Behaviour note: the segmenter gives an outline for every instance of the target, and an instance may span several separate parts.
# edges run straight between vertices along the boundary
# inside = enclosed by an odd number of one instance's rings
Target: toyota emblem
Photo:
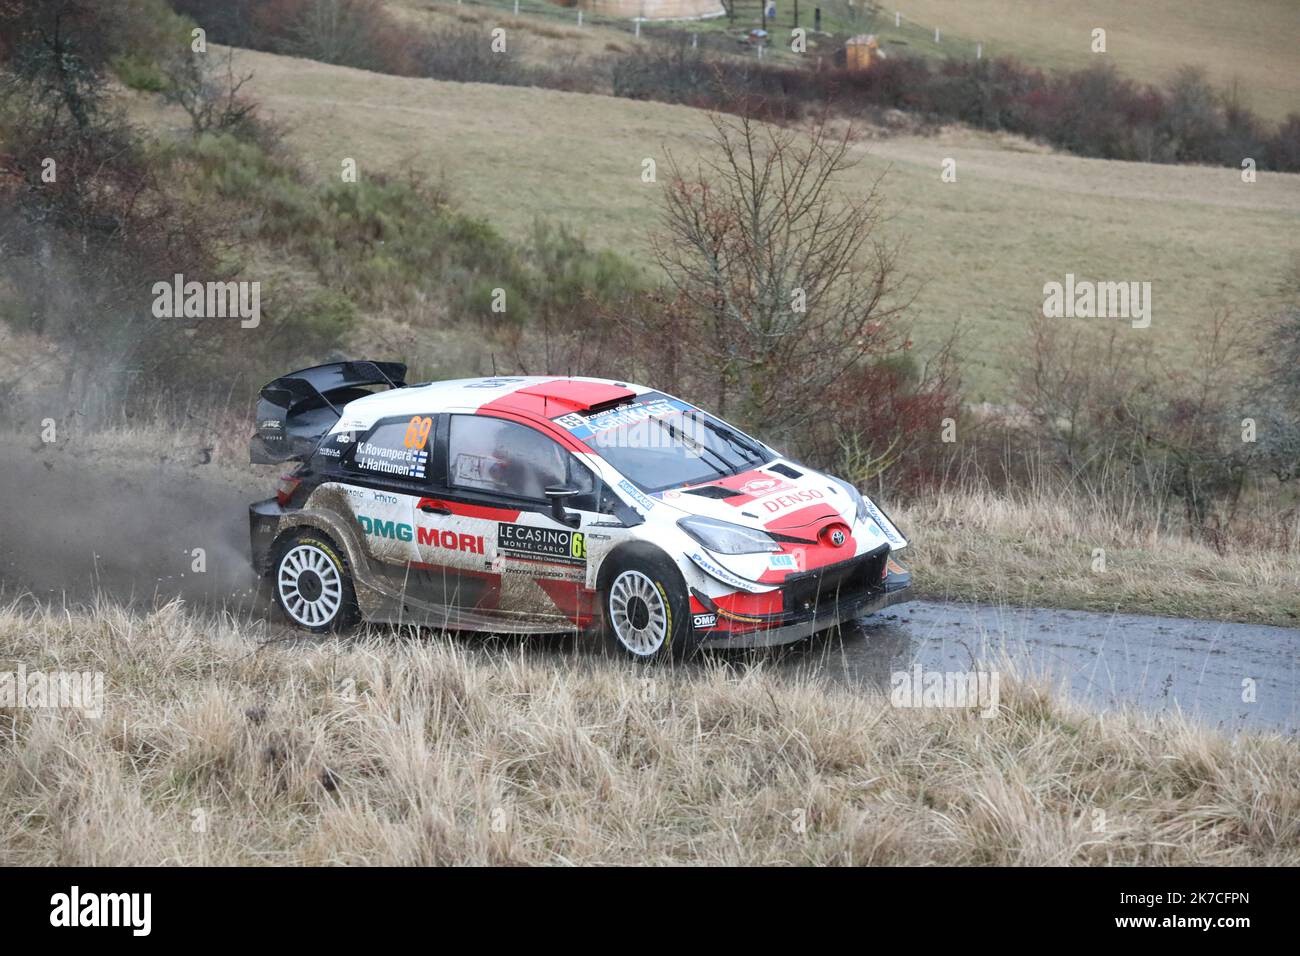
[[[844,531],[840,529],[836,529],[831,532],[830,539],[831,543],[836,547],[840,547],[845,543],[846,537]]]

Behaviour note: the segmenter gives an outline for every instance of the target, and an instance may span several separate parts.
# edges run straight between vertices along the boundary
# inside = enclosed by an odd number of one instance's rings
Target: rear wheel
[[[663,556],[639,554],[625,557],[616,557],[603,596],[605,627],[608,641],[630,656],[644,660],[686,656],[695,649],[685,585],[677,568]]]
[[[346,561],[329,538],[317,532],[304,530],[286,535],[274,550],[271,573],[274,599],[282,611],[295,625],[316,633],[343,630],[356,623],[360,616],[353,586]]]

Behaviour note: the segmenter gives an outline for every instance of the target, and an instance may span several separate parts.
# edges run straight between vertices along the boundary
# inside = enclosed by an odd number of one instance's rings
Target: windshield
[[[651,392],[635,402],[589,416],[571,415],[557,420],[644,491],[655,492],[690,484],[697,484],[744,471],[770,461],[774,457],[768,449],[715,418],[681,401]]]

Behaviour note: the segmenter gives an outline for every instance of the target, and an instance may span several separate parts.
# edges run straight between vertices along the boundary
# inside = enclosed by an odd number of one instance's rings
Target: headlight
[[[855,506],[856,512],[856,520],[860,522],[871,519],[862,495],[856,487],[846,481],[836,478],[832,478],[836,483],[846,491]]]
[[[706,548],[719,554],[738,554],[776,552],[781,549],[772,538],[764,532],[719,520],[703,517],[686,517],[678,520],[678,526]]]

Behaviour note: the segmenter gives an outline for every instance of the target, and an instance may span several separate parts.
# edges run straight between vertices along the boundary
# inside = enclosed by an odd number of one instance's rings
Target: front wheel
[[[604,612],[606,633],[610,642],[634,658],[645,660],[670,656],[682,658],[694,650],[689,604],[681,574],[671,562],[661,556],[646,556],[617,559],[604,592]]]
[[[332,541],[317,532],[306,530],[287,535],[275,550],[272,563],[272,579],[274,599],[285,615],[295,624],[312,632],[321,633],[346,629],[356,622],[360,617],[353,586],[346,562]]]

